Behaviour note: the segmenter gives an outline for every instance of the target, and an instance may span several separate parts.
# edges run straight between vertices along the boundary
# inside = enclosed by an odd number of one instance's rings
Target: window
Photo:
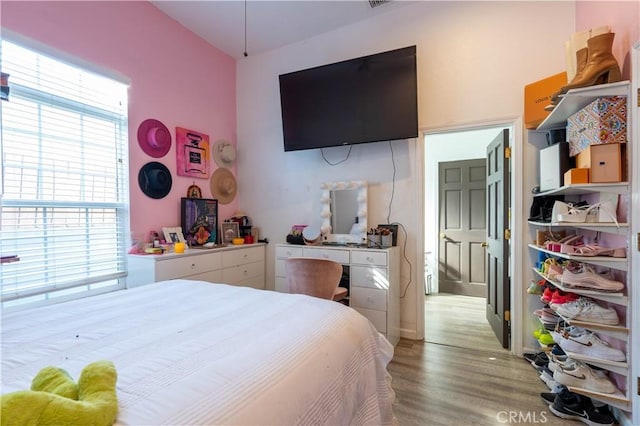
[[[128,232],[128,164],[127,88],[125,84],[103,77],[20,46],[3,39],[0,51],[1,70],[10,75],[10,100],[0,102],[1,131],[0,136],[0,153],[2,157],[0,209],[0,246],[3,255],[16,254],[21,260],[0,266],[2,307],[6,307],[79,297],[124,287],[123,278],[126,274],[126,236]]]

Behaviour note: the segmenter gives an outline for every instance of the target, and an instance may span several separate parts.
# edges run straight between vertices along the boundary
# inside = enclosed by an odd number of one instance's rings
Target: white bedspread
[[[35,309],[2,314],[2,393],[29,388],[31,379],[43,367],[50,365],[65,368],[76,380],[85,364],[101,359],[114,361],[118,374],[117,390],[120,410],[117,423],[122,425],[205,424],[279,425],[310,424],[344,425],[351,424],[391,425],[393,394],[386,368],[394,349],[366,319],[353,310],[338,303],[310,297],[193,281],[175,280]]]

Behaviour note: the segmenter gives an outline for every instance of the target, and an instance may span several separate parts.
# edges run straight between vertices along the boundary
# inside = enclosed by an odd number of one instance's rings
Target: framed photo
[[[239,224],[236,222],[222,222],[221,225],[221,233],[222,239],[224,243],[231,243],[233,239],[239,237]]]
[[[185,238],[190,246],[200,246],[209,243],[217,244],[220,240],[218,237],[218,200],[201,198],[181,198],[181,223]]]
[[[209,179],[210,161],[209,136],[199,132],[179,127],[176,127],[176,143],[177,175],[184,176]]]
[[[164,237],[166,243],[186,242],[185,238],[182,231],[182,227],[163,227],[162,229]]]

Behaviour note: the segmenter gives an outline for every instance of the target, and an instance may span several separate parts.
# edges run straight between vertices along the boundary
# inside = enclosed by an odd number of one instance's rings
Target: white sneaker
[[[573,366],[562,367],[558,367],[554,373],[553,378],[555,381],[566,386],[572,386],[608,394],[616,392],[617,388],[609,379],[604,372],[597,372],[586,365],[576,361]]]
[[[611,279],[611,275],[610,272],[597,273],[592,269],[581,263],[579,267],[573,268],[564,268],[563,272],[560,278],[560,282],[570,288],[576,288],[591,289],[606,292],[620,291],[624,289],[624,283]]]
[[[566,352],[571,352],[591,357],[598,359],[621,362],[626,361],[626,356],[621,350],[611,347],[607,343],[603,341],[594,334],[590,332],[575,336],[567,333],[551,331],[554,341]]]
[[[547,356],[548,356],[548,363],[547,367],[550,371],[555,373],[556,370],[560,368],[566,368],[573,367],[575,364],[577,362],[570,358],[566,355],[556,355],[550,352]]]
[[[591,299],[584,297],[580,297],[578,300],[557,305],[554,305],[554,308],[557,313],[563,317],[570,320],[577,320],[601,324],[613,325],[617,325],[619,322],[618,314],[613,308],[600,306]]]

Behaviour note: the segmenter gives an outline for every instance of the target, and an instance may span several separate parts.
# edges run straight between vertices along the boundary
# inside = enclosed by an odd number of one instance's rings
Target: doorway
[[[425,306],[425,341],[435,343],[489,350],[504,350],[492,330],[486,318],[486,290],[458,295],[453,294],[450,284],[442,279],[443,253],[442,231],[440,227],[441,212],[443,208],[441,201],[441,188],[439,182],[443,163],[455,164],[457,162],[463,164],[468,160],[487,157],[487,147],[505,128],[511,130],[509,125],[493,125],[438,133],[426,134],[424,141],[424,185],[425,215],[424,222],[425,238],[424,242],[425,254]],[[469,269],[466,274],[473,276],[479,274],[485,275],[483,266],[480,272]],[[453,243],[458,241],[445,233],[445,240],[448,235]],[[464,253],[471,254],[472,250],[464,249]],[[445,264],[444,269],[452,267]],[[448,246],[455,247],[455,243]]]

